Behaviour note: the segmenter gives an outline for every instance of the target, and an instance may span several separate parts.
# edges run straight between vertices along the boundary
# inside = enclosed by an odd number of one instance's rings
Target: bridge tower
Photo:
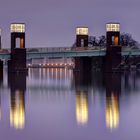
[[[88,47],[88,27],[77,27],[76,30],[76,47]]]
[[[8,71],[11,72],[27,72],[26,63],[26,55],[25,40],[25,24],[23,23],[12,23],[10,29],[11,27],[11,60],[9,60],[8,65]]]
[[[4,61],[0,60],[0,75],[3,75],[3,62]],[[1,41],[1,37],[2,29],[0,29],[0,51],[2,48]]]
[[[105,70],[106,72],[110,72],[119,71],[120,70],[121,58],[121,53],[120,38],[120,24],[118,23],[107,23],[106,26],[106,31],[107,45],[106,43],[107,50],[105,62]]]
[[[81,48],[88,47],[88,38],[89,34],[88,36],[89,32],[88,27],[80,26],[82,27],[77,27],[76,30],[76,44],[77,50],[80,46]],[[75,68],[76,72],[77,70],[83,73],[88,73],[91,69],[91,57],[75,57]]]
[[[1,38],[2,30],[1,28],[0,31],[0,51],[2,48],[2,42],[1,40],[2,36]]]

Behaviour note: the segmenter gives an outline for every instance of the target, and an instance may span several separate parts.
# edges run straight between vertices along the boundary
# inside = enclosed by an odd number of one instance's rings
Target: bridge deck
[[[27,51],[27,59],[31,59],[48,58],[59,58],[63,57],[62,58],[66,57],[70,58],[75,57],[86,57],[101,56],[105,56],[106,54],[106,50],[105,48],[101,48],[97,47],[93,48],[89,47],[91,48],[78,48],[74,49],[70,48],[28,48]],[[136,49],[127,48],[123,49],[122,50],[122,56],[128,56],[126,55],[133,56],[139,56],[140,54],[140,49]],[[1,50],[0,55],[0,59],[5,60],[11,59],[10,58],[10,52],[2,52]]]

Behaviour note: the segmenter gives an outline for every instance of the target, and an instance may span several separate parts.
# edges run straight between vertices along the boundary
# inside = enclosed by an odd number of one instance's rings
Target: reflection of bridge
[[[72,48],[68,47],[54,48],[28,48],[27,51],[27,59],[32,59],[49,58],[59,58],[80,57],[84,57],[105,56],[106,54],[106,49],[105,47],[101,47],[98,46],[94,47]],[[122,50],[121,55],[124,56],[136,56],[140,55],[140,49],[132,49],[128,47],[123,48],[122,46]],[[0,54],[0,59],[2,59],[6,60],[10,59],[10,51],[9,53],[7,49],[6,53],[5,51],[1,51]]]

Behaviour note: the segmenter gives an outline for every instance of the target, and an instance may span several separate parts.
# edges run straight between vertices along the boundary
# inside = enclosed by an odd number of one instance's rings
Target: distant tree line
[[[129,46],[128,47],[138,48],[139,46],[139,42],[134,39],[133,38],[131,34],[127,33],[121,33],[120,38],[120,45],[125,47]],[[106,36],[103,35],[98,37],[94,36],[89,36],[89,41],[88,46],[92,47],[96,46],[105,47],[106,45]],[[72,45],[75,46],[75,43]]]

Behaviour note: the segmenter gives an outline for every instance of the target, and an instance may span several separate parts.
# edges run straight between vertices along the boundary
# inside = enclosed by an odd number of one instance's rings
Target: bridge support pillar
[[[76,58],[75,59],[75,71],[79,71],[83,73],[86,73],[91,72],[92,68],[92,58],[90,57],[80,57],[82,58],[78,57]]]
[[[0,60],[0,86],[3,81],[3,62],[4,61]]]
[[[108,47],[105,59],[105,72],[120,72],[121,70],[121,66],[120,68],[121,64],[121,46],[115,46],[111,47]]]
[[[0,73],[3,73],[3,62],[4,61],[0,60]]]
[[[15,48],[13,52],[12,50],[11,56],[11,60],[8,61],[8,71],[11,72],[27,72],[26,63],[26,49],[20,49],[16,48],[16,50]]]
[[[3,62],[4,61],[0,60],[0,77],[3,77]],[[1,38],[2,29],[0,29],[0,51],[2,49],[2,45],[1,40],[2,36]]]
[[[107,48],[105,60],[105,72],[120,72],[121,70],[120,65],[121,67],[121,53],[120,38],[120,24],[118,23],[108,23],[107,25],[106,23],[106,28],[107,32],[106,34],[107,38],[106,36],[107,40]]]
[[[27,72],[26,63],[26,55],[25,40],[25,24],[21,23],[14,23],[12,24],[11,25],[11,58],[8,62],[8,72]],[[20,48],[17,48],[18,47]]]
[[[76,83],[80,83],[82,85],[86,85],[91,82],[92,67],[92,58],[88,57],[83,57],[81,58],[75,58],[75,67],[74,71],[75,81]]]

